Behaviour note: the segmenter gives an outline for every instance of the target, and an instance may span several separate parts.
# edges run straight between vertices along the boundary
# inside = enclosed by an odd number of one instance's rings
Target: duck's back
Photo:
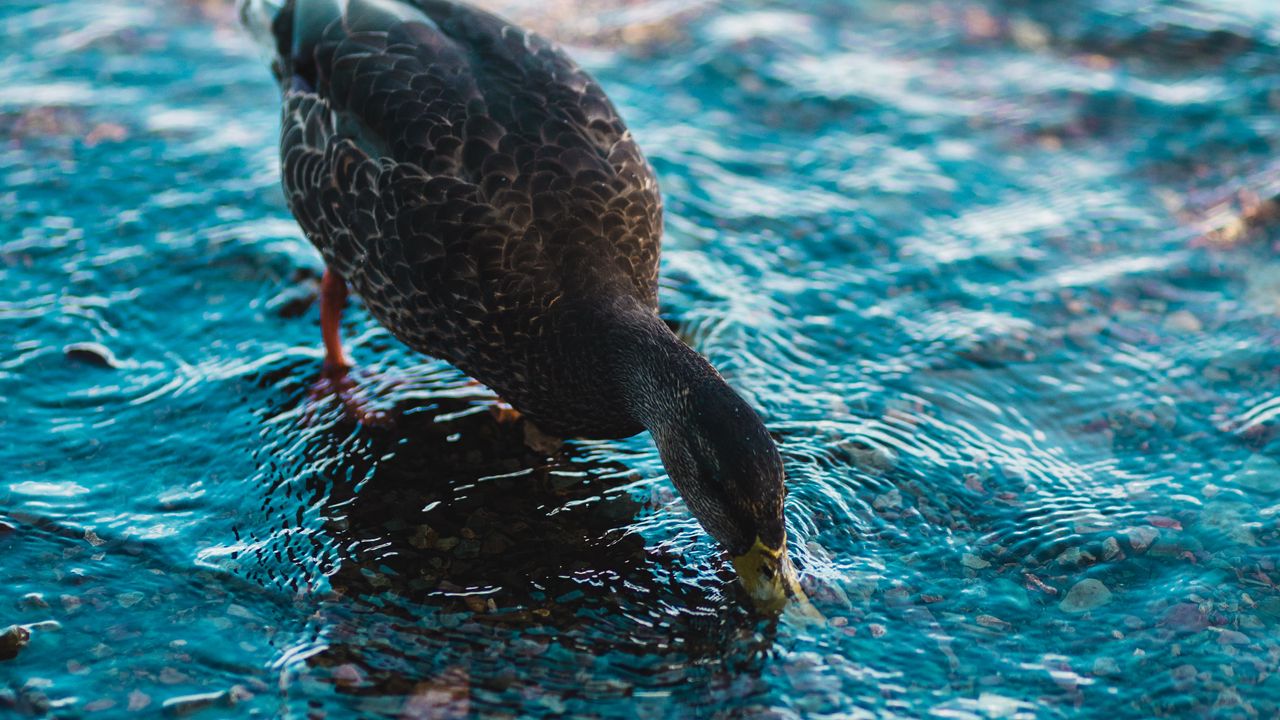
[[[600,389],[580,388],[580,398],[561,387],[582,370],[573,359],[575,335],[591,324],[574,314],[614,298],[633,298],[654,309],[661,222],[660,196],[652,172],[608,98],[590,77],[550,43],[483,11],[444,0],[289,0],[271,19],[270,32],[278,53],[274,66],[284,92],[282,143],[283,182],[291,209],[330,267],[350,282],[374,316],[411,347],[453,362],[562,433],[620,434],[637,429],[568,427],[575,422],[599,425],[609,418],[577,420]]]

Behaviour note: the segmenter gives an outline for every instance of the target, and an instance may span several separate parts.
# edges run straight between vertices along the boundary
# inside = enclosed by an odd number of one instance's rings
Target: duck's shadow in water
[[[570,444],[551,459],[526,448],[521,423],[498,423],[486,409],[483,395],[468,397],[427,392],[405,392],[389,427],[362,427],[344,418],[313,428],[300,465],[324,469],[308,476],[305,496],[321,499],[322,534],[334,557],[326,571],[333,594],[317,616],[316,634],[326,649],[308,659],[312,670],[345,668],[328,680],[345,692],[384,695],[412,693],[415,687],[463,667],[473,687],[496,679],[472,669],[475,658],[501,656],[538,676],[536,657],[553,644],[579,658],[613,658],[666,684],[687,681],[688,672],[739,677],[760,663],[771,644],[774,627],[749,611],[728,574],[681,581],[686,565],[679,556],[650,547],[630,528],[645,509],[629,488],[639,477],[620,462],[588,460]],[[549,666],[536,683],[549,690],[557,669]]]

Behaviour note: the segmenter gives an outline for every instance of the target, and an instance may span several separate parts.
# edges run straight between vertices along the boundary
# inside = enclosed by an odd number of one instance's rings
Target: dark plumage
[[[662,203],[653,173],[607,97],[595,82],[551,44],[483,12],[446,2],[420,2],[417,6],[357,1],[349,6],[345,23],[317,12],[335,7],[330,3],[288,5],[273,24],[282,53],[280,78],[285,88],[282,142],[283,177],[290,207],[331,268],[347,280],[374,316],[411,348],[446,360],[490,386],[547,432],[562,436],[626,436],[643,429],[619,411],[620,404],[595,401],[617,393],[573,345],[591,343],[600,336],[592,317],[608,301],[632,301],[655,310]],[[309,9],[311,37],[295,36],[294,22]]]
[[[331,271],[348,282],[375,318],[413,349],[446,360],[492,388],[547,434],[612,438],[651,430],[674,481],[703,525],[736,556],[762,543],[776,553],[784,548],[782,460],[759,418],[700,356],[685,347],[657,317],[657,273],[662,220],[661,200],[654,174],[611,102],[596,82],[551,43],[487,13],[449,0],[288,0],[277,8],[252,0],[241,8],[247,24],[274,47],[274,69],[283,91],[282,176],[290,208]]]

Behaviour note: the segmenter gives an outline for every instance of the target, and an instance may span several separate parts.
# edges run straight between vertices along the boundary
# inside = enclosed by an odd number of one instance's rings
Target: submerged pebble
[[[1094,579],[1085,579],[1073,585],[1059,604],[1059,608],[1065,612],[1075,614],[1084,613],[1105,605],[1111,601],[1113,596],[1111,591],[1101,581]]]
[[[1092,670],[1094,675],[1103,676],[1114,676],[1120,674],[1120,669],[1116,660],[1110,657],[1099,657],[1094,663]]]
[[[1194,633],[1203,630],[1209,626],[1208,617],[1196,603],[1185,602],[1176,604],[1167,610],[1159,623],[1163,626],[1182,633]]]
[[[1256,453],[1248,458],[1244,463],[1239,472],[1230,477],[1237,485],[1251,490],[1271,493],[1280,490],[1280,461],[1261,453]]]
[[[1185,310],[1181,310],[1170,314],[1165,319],[1164,326],[1168,329],[1186,333],[1200,333],[1203,329],[1203,323],[1195,314]]]
[[[96,367],[107,369],[119,367],[119,362],[112,351],[102,344],[93,342],[82,342],[66,345],[63,349],[64,354],[68,359]]]
[[[896,453],[891,449],[880,445],[872,444],[860,439],[852,439],[840,442],[839,447],[854,465],[866,472],[879,475],[890,471],[897,465],[898,459]]]
[[[14,625],[0,630],[0,660],[9,660],[17,657],[19,653],[29,645],[31,637],[30,631],[25,627]]]
[[[241,686],[237,685],[227,690],[178,696],[167,699],[161,705],[164,715],[172,717],[181,717],[214,707],[231,708],[238,704],[253,698],[253,693]],[[131,696],[130,700],[131,704],[137,703],[144,707],[149,703],[149,698],[144,702],[143,697]]]
[[[1135,527],[1127,530],[1126,532],[1130,545],[1136,552],[1141,553],[1146,551],[1159,536],[1159,531],[1154,528],[1148,527]]]

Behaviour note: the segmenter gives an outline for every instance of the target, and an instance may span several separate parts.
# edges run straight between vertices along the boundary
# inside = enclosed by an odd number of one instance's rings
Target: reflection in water
[[[362,427],[346,417],[332,398],[318,399],[296,392],[301,378],[315,369],[308,363],[264,374],[260,384],[291,389],[297,403],[272,410],[287,455],[261,455],[266,464],[264,512],[277,518],[295,514],[255,551],[257,568],[270,568],[271,582],[290,577],[295,592],[310,582],[297,571],[309,542],[329,558],[321,569],[329,587],[310,622],[312,637],[284,655],[284,671],[290,683],[330,682],[343,693],[380,698],[391,707],[409,695],[411,703],[529,700],[532,694],[553,704],[632,694],[635,684],[681,692],[691,672],[707,679],[706,693],[730,686],[740,689],[769,649],[770,620],[762,634],[730,573],[696,582],[680,581],[688,571],[678,553],[650,548],[631,526],[648,509],[634,497],[637,474],[623,463],[589,458],[571,443],[550,459],[527,448],[520,422],[499,423],[488,409],[492,401],[470,386],[440,389],[439,374],[387,385],[366,374],[366,391],[396,398],[386,427]],[[287,434],[297,421],[306,424],[303,444]],[[563,662],[545,662],[548,654],[562,654]]]

